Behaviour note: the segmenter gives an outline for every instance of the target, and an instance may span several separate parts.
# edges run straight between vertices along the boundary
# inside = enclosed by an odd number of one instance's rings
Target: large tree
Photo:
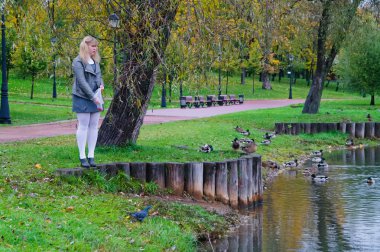
[[[163,53],[167,45],[170,34],[170,27],[174,19],[179,2],[178,0],[158,0],[146,1],[132,0],[127,3],[124,1],[115,1],[118,10],[123,10],[120,14],[122,22],[121,32],[125,42],[121,45],[127,53],[127,57],[126,61],[121,68],[121,73],[119,81],[119,91],[114,97],[100,129],[98,141],[99,145],[123,145],[136,142],[145,115],[155,82],[156,70],[157,66],[161,63]]]
[[[317,41],[317,58],[316,69],[308,95],[306,99],[302,113],[316,114],[319,110],[322,95],[324,79],[331,68],[333,62],[346,36],[352,20],[361,1],[359,0],[321,0],[316,2],[320,2],[321,6],[321,14],[319,22]]]

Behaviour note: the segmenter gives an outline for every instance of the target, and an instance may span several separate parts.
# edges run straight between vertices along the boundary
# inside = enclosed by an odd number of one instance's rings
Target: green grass
[[[226,221],[221,216],[209,212],[198,206],[190,206],[142,196],[152,194],[167,194],[151,184],[142,185],[121,175],[111,179],[96,173],[91,173],[80,179],[55,177],[54,173],[57,168],[69,168],[78,166],[78,153],[74,135],[0,144],[0,216],[1,250],[20,251],[46,251],[57,250],[80,251],[136,251],[142,248],[146,251],[163,251],[174,248],[180,251],[196,251],[197,238],[209,235],[217,235],[226,229]],[[334,96],[330,98],[354,97],[352,100],[341,100],[323,101],[319,114],[313,115],[301,114],[302,106],[291,106],[282,108],[248,111],[188,121],[182,121],[153,125],[143,125],[137,144],[132,146],[120,147],[97,147],[96,152],[97,163],[105,163],[118,161],[131,162],[153,162],[219,161],[241,156],[230,149],[231,141],[234,137],[242,137],[232,129],[237,125],[250,130],[254,139],[260,141],[265,131],[274,130],[274,122],[338,122],[343,120],[366,121],[366,115],[370,112],[375,122],[380,120],[379,106],[368,106],[369,100],[343,93],[342,97]],[[290,159],[303,157],[314,150],[343,147],[347,135],[339,133],[324,133],[313,135],[279,135],[270,146],[259,146],[258,152],[264,161],[270,159],[281,163]],[[32,121],[23,108],[32,108],[39,113],[42,121],[69,119],[71,110],[69,97],[59,102],[49,100],[49,96],[36,98],[39,104],[11,102],[15,113],[12,119],[21,125]],[[141,223],[132,222],[127,213],[141,209],[148,204],[152,205],[154,214]],[[206,143],[212,144],[216,150],[209,154],[197,152],[198,146]],[[376,140],[359,140],[366,144],[379,144]],[[174,146],[187,145],[188,149],[179,149]],[[20,90],[20,101],[25,98]],[[41,164],[40,168],[34,164]]]
[[[43,78],[35,80],[34,94],[34,98],[30,100],[31,84],[31,79],[23,79],[11,74],[9,82],[9,102],[12,125],[24,125],[34,123],[41,123],[71,119],[75,119],[75,114],[71,112],[71,90],[72,80],[68,79],[57,79],[57,93],[58,98],[52,100],[52,80],[47,78]],[[289,92],[289,83],[287,78],[283,78],[280,84],[276,78],[276,81],[272,82],[273,90],[265,90],[261,89],[261,84],[256,79],[255,86],[255,91],[253,94],[251,80],[247,79],[247,85],[240,85],[240,76],[232,76],[229,80],[228,94],[244,94],[245,99],[287,99]],[[218,94],[218,79],[216,74],[210,74],[210,81],[209,85],[201,88],[196,88],[194,83],[184,83],[184,88],[183,95],[199,95]],[[363,98],[358,95],[347,92],[342,88],[339,92],[335,92],[335,84],[332,84],[323,91],[323,99],[357,99],[362,100]],[[306,81],[300,78],[293,87],[293,99],[305,99],[310,88],[306,86]],[[160,108],[161,100],[161,89],[160,82],[156,84],[149,106],[156,109]],[[167,91],[167,107],[178,107],[179,103],[178,99],[179,95],[179,90],[178,85],[173,85],[172,99],[169,103],[169,91]],[[113,94],[112,85],[106,85],[105,96],[107,98],[105,107],[108,107]],[[222,93],[225,94],[225,86],[226,80],[222,78]],[[369,105],[369,98],[366,98],[367,101]]]

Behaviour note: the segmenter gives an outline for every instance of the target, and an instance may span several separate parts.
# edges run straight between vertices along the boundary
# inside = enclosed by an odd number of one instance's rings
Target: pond
[[[337,151],[323,154],[329,166],[326,168],[315,168],[317,173],[328,175],[329,181],[322,183],[312,182],[310,176],[305,176],[303,168],[295,171],[287,171],[278,176],[272,184],[264,192],[264,204],[249,212],[246,223],[241,226],[238,231],[225,239],[221,239],[216,242],[199,249],[201,251],[323,251],[380,251],[380,145],[376,147]],[[367,184],[367,177],[379,178],[374,184]],[[312,162],[306,162],[305,167],[312,167]]]

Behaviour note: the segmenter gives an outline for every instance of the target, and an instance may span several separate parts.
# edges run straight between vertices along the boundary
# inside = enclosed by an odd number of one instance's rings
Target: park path
[[[269,108],[281,107],[305,102],[304,100],[298,99],[294,99],[292,100],[253,100],[245,101],[243,104],[227,106],[217,106],[213,107],[184,109],[176,108],[148,110],[144,119],[144,124],[155,124],[183,120],[192,120],[190,119],[209,117],[224,114],[233,113],[241,111]],[[48,123],[19,126],[6,126],[0,127],[0,143],[9,142],[20,141],[37,138],[75,134],[77,121],[75,120],[69,120],[67,121],[61,121]]]

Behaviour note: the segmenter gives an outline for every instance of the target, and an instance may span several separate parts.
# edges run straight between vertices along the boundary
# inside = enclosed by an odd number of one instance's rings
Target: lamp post
[[[292,63],[294,59],[294,56],[291,54],[289,54],[288,57],[290,65],[289,66],[289,72],[287,73],[290,73],[289,76],[290,81],[289,82],[290,87],[289,88],[289,95],[288,99],[292,99],[292,88],[293,76],[294,72],[293,74],[293,68]]]
[[[53,98],[57,98],[56,81],[56,60],[55,45],[57,41],[57,39],[56,37],[52,37],[51,40],[50,39],[53,49],[53,91],[52,96]]]
[[[2,38],[2,76],[1,97],[0,118],[0,123],[3,124],[11,124],[11,120],[10,115],[8,97],[8,86],[7,77],[6,56],[6,48],[5,27],[5,19],[4,14],[3,12],[1,18],[2,24],[1,22]]]
[[[116,59],[117,53],[116,49],[117,43],[117,37],[116,30],[119,26],[120,22],[120,19],[118,15],[114,13],[110,15],[108,21],[109,19],[109,24],[114,30],[114,35],[113,54],[114,72],[114,81],[113,79],[115,90],[117,86],[117,57]]]

